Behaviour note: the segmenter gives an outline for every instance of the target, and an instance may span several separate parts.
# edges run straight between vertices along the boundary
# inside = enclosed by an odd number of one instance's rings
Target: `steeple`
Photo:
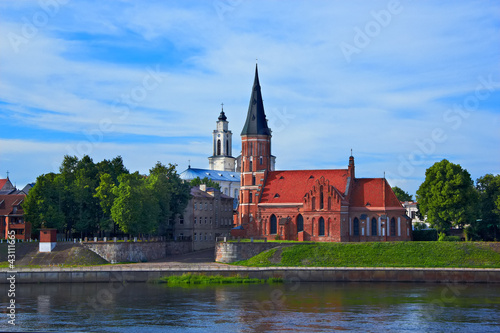
[[[245,124],[241,133],[241,135],[266,135],[271,136],[271,130],[268,128],[266,116],[264,110],[263,102],[259,80],[258,73],[258,69],[256,65],[254,82],[248,110],[247,117]]]
[[[213,132],[213,155],[209,157],[209,167],[211,170],[230,171],[234,172],[235,168],[235,158],[231,156],[232,154],[232,133],[228,127],[228,121],[223,109],[223,103],[222,108],[220,114],[216,123],[216,128]]]

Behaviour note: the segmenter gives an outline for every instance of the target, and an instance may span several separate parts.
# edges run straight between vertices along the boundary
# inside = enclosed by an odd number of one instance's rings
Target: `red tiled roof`
[[[12,213],[13,207],[14,205],[18,205],[24,200],[25,196],[26,195],[0,195],[0,216],[4,216],[8,215]],[[23,211],[21,207],[20,208],[17,214],[23,214]]]
[[[275,171],[269,172],[263,191],[260,203],[302,203],[304,195],[308,192],[316,180],[323,177],[343,195],[345,192],[348,175],[348,169],[336,169],[332,170],[306,170],[284,171]]]
[[[352,191],[350,198],[350,207],[366,207],[368,202],[371,207],[402,207],[402,206],[386,180],[383,178],[362,178],[360,179],[355,179],[354,185]],[[385,203],[384,200],[384,186],[385,188]]]
[[[0,189],[2,189],[6,183],[8,179],[0,179]]]

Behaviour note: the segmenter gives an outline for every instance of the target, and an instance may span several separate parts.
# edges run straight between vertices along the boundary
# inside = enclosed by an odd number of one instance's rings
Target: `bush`
[[[413,230],[413,241],[437,241],[438,239],[438,235],[437,230],[433,229],[427,229],[423,230]]]
[[[442,241],[446,241],[457,242],[461,241],[461,240],[460,236],[446,236],[442,239],[439,240]]]

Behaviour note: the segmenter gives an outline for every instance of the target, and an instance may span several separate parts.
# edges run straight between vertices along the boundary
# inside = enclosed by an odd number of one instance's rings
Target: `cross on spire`
[[[9,177],[9,173],[11,172],[7,171],[7,180]]]
[[[221,108],[223,112],[223,107],[224,103],[221,103]]]

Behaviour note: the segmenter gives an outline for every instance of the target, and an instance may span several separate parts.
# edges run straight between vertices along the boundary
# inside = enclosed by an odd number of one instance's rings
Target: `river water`
[[[16,285],[16,326],[8,324],[7,312],[8,298],[6,285],[0,285],[2,314],[0,321],[0,331],[139,332],[297,332],[321,332],[344,331],[369,332],[500,332],[500,285],[473,284],[377,283],[307,283],[298,281],[291,283],[267,285],[230,285],[199,287],[171,287],[144,283],[68,284],[50,284]]]

